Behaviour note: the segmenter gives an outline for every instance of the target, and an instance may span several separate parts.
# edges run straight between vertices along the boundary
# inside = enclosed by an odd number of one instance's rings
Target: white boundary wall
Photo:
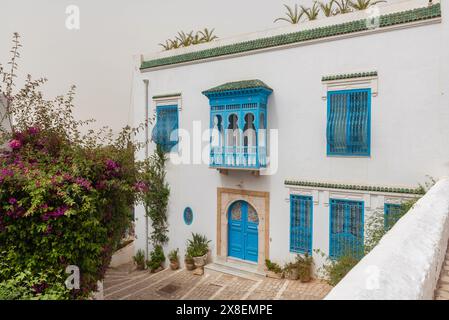
[[[422,299],[432,299],[439,276],[446,251],[449,237],[449,178],[441,179],[423,198],[421,198],[416,204],[384,237],[376,247],[356,265],[338,285],[329,293],[325,299],[330,300],[342,300],[351,299],[358,300],[367,299],[371,300],[380,299],[390,300],[399,299],[417,300]]]

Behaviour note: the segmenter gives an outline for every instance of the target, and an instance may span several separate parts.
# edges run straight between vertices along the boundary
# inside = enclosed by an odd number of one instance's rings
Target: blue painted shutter
[[[177,144],[179,139],[177,134],[174,140],[170,140],[171,134],[173,131],[178,129],[178,105],[168,105],[166,106],[157,106],[156,113],[156,125],[152,132],[152,140],[157,144],[161,146],[164,151],[168,152]]]
[[[395,204],[385,204],[384,207],[384,225],[387,230],[392,228],[391,227],[399,220],[401,213],[401,205]]]
[[[352,90],[329,92],[328,97],[327,134],[328,154],[341,155],[370,155],[370,89],[359,89]]]
[[[339,200],[331,199],[330,204],[330,257],[336,259],[345,255],[349,255],[359,259],[363,256],[364,244],[364,216],[363,209],[364,203],[357,201]]]
[[[306,196],[290,195],[290,208],[291,212],[290,223],[290,251],[298,253],[312,253],[312,232],[313,206],[312,197]]]

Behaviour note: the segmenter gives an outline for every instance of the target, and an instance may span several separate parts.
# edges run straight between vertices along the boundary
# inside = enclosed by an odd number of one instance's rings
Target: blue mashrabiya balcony
[[[235,169],[258,170],[267,166],[267,106],[268,98],[273,90],[260,80],[248,80],[228,83],[204,91],[203,94],[208,97],[210,106],[210,122],[211,136],[210,167],[218,169]]]

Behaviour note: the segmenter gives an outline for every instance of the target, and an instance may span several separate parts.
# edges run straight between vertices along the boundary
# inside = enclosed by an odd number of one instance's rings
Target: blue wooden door
[[[245,201],[238,201],[231,206],[228,215],[228,255],[237,258],[257,262],[258,260],[258,217],[255,209]]]

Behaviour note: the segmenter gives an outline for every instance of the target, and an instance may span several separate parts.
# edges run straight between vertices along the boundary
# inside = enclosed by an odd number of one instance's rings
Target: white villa
[[[324,260],[313,250],[318,249],[334,259],[347,250],[358,256],[363,251],[367,218],[370,214],[381,213],[387,217],[404,201],[423,193],[418,186],[430,176],[438,180],[449,173],[449,26],[445,16],[449,14],[449,1],[410,0],[402,1],[390,0],[376,10],[358,11],[275,29],[142,56],[133,81],[135,124],[154,119],[140,138],[153,140],[139,155],[141,159],[153,152],[157,143],[165,148],[170,159],[167,164],[167,178],[170,188],[168,216],[170,241],[164,251],[179,248],[182,257],[192,232],[204,234],[211,240],[211,268],[235,268],[263,274],[266,258],[281,264],[294,259],[296,254],[311,253],[318,267]],[[146,239],[152,224],[146,224],[144,208],[139,205],[136,209],[136,249],[151,250]]]

